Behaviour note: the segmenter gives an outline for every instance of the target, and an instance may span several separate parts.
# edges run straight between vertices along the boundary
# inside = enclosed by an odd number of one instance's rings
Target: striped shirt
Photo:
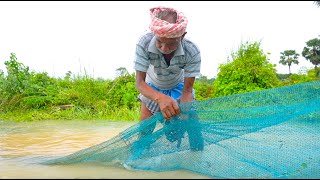
[[[156,38],[152,32],[147,32],[139,38],[136,48],[134,64],[134,69],[143,72],[147,73],[146,77],[146,81],[152,84],[158,88],[164,90],[169,90],[175,87],[179,83],[184,81],[184,77],[195,77],[200,75],[200,68],[201,60],[199,48],[192,42],[190,40],[183,38],[174,54],[173,58],[170,61],[169,67],[160,51],[156,47]]]

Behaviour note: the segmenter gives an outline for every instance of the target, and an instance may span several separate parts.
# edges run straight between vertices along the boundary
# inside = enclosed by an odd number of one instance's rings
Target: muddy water
[[[38,162],[50,157],[67,155],[77,151],[103,142],[111,138],[132,125],[137,122],[117,122],[95,121],[63,120],[54,121],[50,120],[46,121],[26,122],[9,122],[0,120],[0,178],[78,178],[100,178],[139,179],[137,178],[167,179],[171,178],[176,179],[186,178],[190,179],[209,178],[189,171],[173,171],[163,172],[141,171],[128,170],[124,168],[114,167],[108,167],[96,164],[79,164],[55,166],[50,166],[42,165]]]

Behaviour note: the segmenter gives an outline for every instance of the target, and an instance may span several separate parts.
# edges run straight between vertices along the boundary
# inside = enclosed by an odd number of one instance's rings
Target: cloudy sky
[[[125,67],[130,72],[134,72],[133,65],[135,45],[139,36],[148,28],[150,21],[149,9],[158,6],[169,6],[183,12],[189,20],[187,31],[187,37],[192,40],[200,47],[202,59],[201,74],[210,78],[217,76],[219,64],[225,63],[231,52],[237,50],[242,41],[261,41],[261,47],[265,53],[270,52],[269,58],[271,63],[276,64],[277,73],[288,73],[288,66],[279,65],[280,53],[286,50],[296,50],[300,55],[306,42],[311,39],[320,37],[320,23],[318,23],[320,16],[320,9],[311,1],[232,1],[193,1],[137,1],[133,2],[127,1],[44,1],[40,2],[34,1],[0,1],[0,69],[6,71],[4,62],[10,59],[10,53],[15,53],[19,61],[37,72],[47,72],[50,76],[63,77],[68,70],[76,74],[87,74],[95,78],[99,77],[107,79],[116,77],[116,68]],[[301,56],[299,60],[299,65],[292,65],[292,73],[298,73],[301,69],[314,67],[311,63]]]

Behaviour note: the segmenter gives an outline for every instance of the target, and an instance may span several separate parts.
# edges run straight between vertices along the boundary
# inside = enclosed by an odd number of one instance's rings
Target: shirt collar
[[[152,36],[154,37],[152,38],[148,47],[148,51],[156,54],[161,54],[161,53],[156,47],[156,36]],[[181,43],[181,42],[180,40],[178,47],[175,51],[174,56],[179,56],[184,55],[184,53]]]

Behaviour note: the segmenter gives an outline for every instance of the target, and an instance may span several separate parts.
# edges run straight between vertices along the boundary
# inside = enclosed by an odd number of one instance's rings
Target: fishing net
[[[43,163],[49,165],[91,162],[100,163],[107,166],[119,166],[134,170],[168,171],[177,170],[188,170],[199,173],[212,178],[320,178],[320,80],[301,84],[222,97],[180,104],[181,114],[168,121],[164,119],[161,113],[156,114],[151,117],[128,128],[109,140],[66,156],[54,158]]]

